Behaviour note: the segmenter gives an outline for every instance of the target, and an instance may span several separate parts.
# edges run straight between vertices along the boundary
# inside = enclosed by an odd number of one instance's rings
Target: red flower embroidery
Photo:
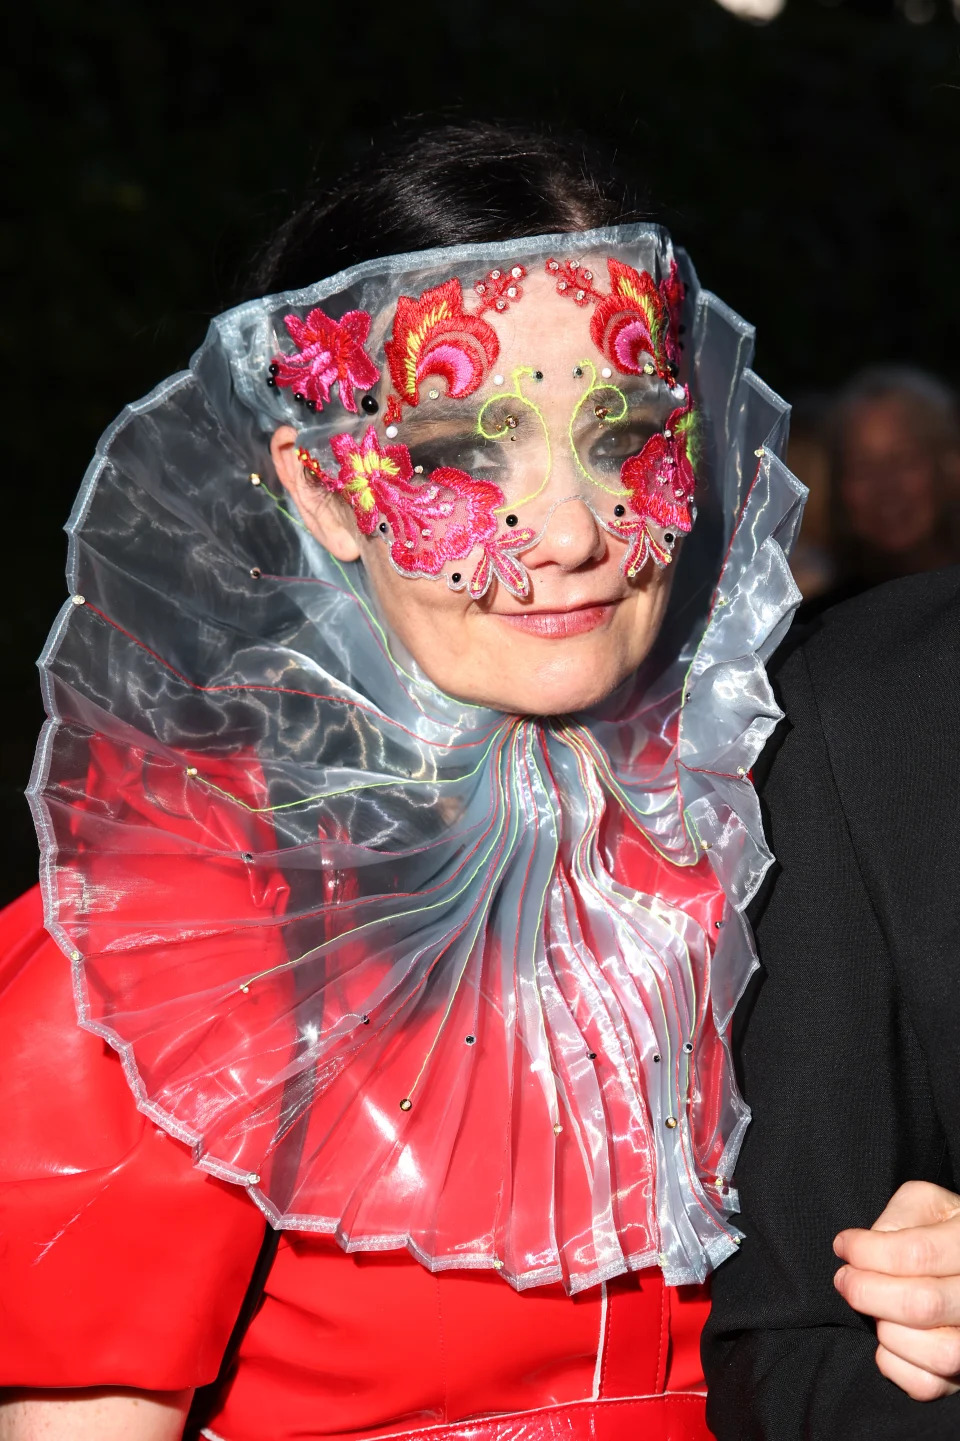
[[[455,278],[422,293],[418,300],[403,296],[398,301],[391,339],[385,344],[385,353],[395,388],[401,402],[413,407],[419,404],[419,386],[427,376],[438,376],[446,381],[448,395],[457,399],[465,397],[479,388],[489,367],[493,365],[499,353],[499,343],[494,329],[479,316],[465,313],[460,282]]]
[[[405,444],[381,447],[374,427],[368,428],[359,445],[351,434],[336,435],[329,443],[340,468],[337,476],[330,475],[306,449],[297,451],[300,461],[323,487],[348,499],[362,534],[372,535],[378,530],[389,537],[390,556],[397,569],[408,575],[438,576],[446,563],[465,559],[479,546],[483,552],[468,583],[470,595],[477,600],[485,593],[495,576],[520,598],[529,594],[529,576],[514,554],[535,540],[535,532],[525,527],[498,533],[497,510],[505,504],[501,488],[450,467],[437,468],[425,482],[414,482],[411,457]]]
[[[536,537],[536,533],[528,527],[523,527],[490,536],[484,543],[484,554],[477,566],[469,583],[469,592],[474,599],[480,599],[485,593],[495,577],[516,597],[525,599],[530,593],[530,581],[528,571],[516,557],[517,553],[530,545]],[[503,504],[502,494],[496,486],[500,496],[497,505]]]
[[[527,276],[526,268],[517,264],[507,269],[496,268],[490,271],[484,280],[476,282],[474,289],[481,302],[475,314],[480,315],[491,309],[498,313],[504,313],[512,302],[521,299],[523,292],[520,282]]]
[[[662,432],[651,437],[638,454],[626,460],[621,470],[621,481],[630,493],[629,503],[633,516],[608,522],[609,530],[631,542],[623,563],[624,574],[634,577],[650,557],[661,567],[671,562],[675,533],[689,534],[693,523],[693,500],[696,482],[691,455],[694,441],[696,418],[688,398],[686,404],[671,413]],[[662,541],[651,529],[651,524],[664,531]]]
[[[555,277],[557,293],[573,299],[576,304],[582,308],[595,301],[604,300],[604,295],[593,287],[594,273],[575,259],[562,262],[550,257],[545,266],[547,273]]]
[[[354,389],[369,390],[378,382],[380,371],[364,350],[371,323],[369,312],[349,311],[337,323],[317,307],[303,320],[295,315],[284,316],[284,323],[298,350],[297,354],[277,354],[270,367],[272,383],[279,387],[292,389],[296,399],[305,401],[311,409],[321,409],[329,403],[332,384],[337,383],[341,402],[349,412],[358,413]]]
[[[672,261],[669,275],[658,285],[647,271],[640,272],[614,258],[608,258],[608,268],[612,290],[605,295],[593,285],[594,275],[576,261],[560,262],[549,258],[545,269],[557,279],[557,291],[583,307],[595,302],[596,308],[590,322],[591,337],[596,345],[621,373],[642,374],[648,364],[661,379],[674,380],[680,359],[678,332],[684,290],[676,262]]]

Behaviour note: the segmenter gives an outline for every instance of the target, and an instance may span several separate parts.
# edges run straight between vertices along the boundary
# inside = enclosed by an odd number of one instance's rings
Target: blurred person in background
[[[859,372],[839,395],[834,416],[832,470],[832,514],[837,570],[836,584],[821,596],[818,609],[900,576],[938,569],[960,561],[960,416],[956,393],[937,377],[915,368],[873,365]]]

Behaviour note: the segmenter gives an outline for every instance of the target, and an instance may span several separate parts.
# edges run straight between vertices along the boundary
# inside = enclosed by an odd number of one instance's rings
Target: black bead
[[[276,380],[271,376],[267,378],[266,383],[270,388],[276,388],[277,384]]]
[[[459,584],[461,580],[461,573],[455,572],[451,574],[451,579],[454,584]]]
[[[305,400],[305,395],[301,392],[294,392],[293,398],[296,402],[303,403]]]
[[[262,573],[261,569],[255,566],[250,569],[250,574],[251,578],[258,579],[261,577]]]
[[[472,1034],[465,1037],[465,1043],[469,1045],[475,1045],[476,1037]]]
[[[659,1063],[661,1059],[660,1054],[654,1054],[653,1059],[654,1063]]]
[[[596,1053],[592,1051],[588,1053],[587,1059],[594,1060],[597,1058]]]
[[[534,372],[534,377],[537,382],[542,381],[544,377],[543,372],[538,370]]]
[[[624,516],[626,512],[625,507],[621,504],[619,504],[614,507],[614,514],[617,518]]]
[[[307,408],[311,411],[317,411],[317,405],[316,401],[312,400],[308,400],[306,403]]]
[[[369,1016],[363,1015],[361,1019],[363,1025],[369,1025],[370,1021]]]
[[[272,376],[276,376],[279,372],[280,366],[276,363],[271,363],[268,369],[268,373]]]
[[[381,522],[378,528],[381,533],[386,534],[388,530],[388,526],[386,522]]]
[[[518,517],[514,514],[510,513],[505,518],[505,524],[509,527],[515,527],[518,523]]]
[[[582,367],[578,366],[575,367],[573,372],[574,376],[578,378],[582,377],[583,373]]]
[[[364,411],[369,414],[375,414],[379,409],[379,403],[373,395],[365,395],[362,399],[361,404]]]
[[[666,543],[670,545],[674,544],[676,538],[674,534],[670,532],[665,532],[664,538]]]

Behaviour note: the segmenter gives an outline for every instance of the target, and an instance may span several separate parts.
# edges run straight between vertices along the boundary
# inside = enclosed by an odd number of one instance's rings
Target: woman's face
[[[496,580],[480,601],[438,579],[399,574],[381,537],[361,534],[345,501],[316,489],[296,461],[295,431],[285,426],[274,436],[273,455],[282,482],[291,490],[310,529],[340,560],[361,560],[384,621],[434,684],[460,699],[512,713],[549,715],[576,711],[599,702],[638,667],[656,639],[669,594],[672,571],[648,561],[634,580],[620,573],[627,544],[601,527],[593,510],[609,511],[612,494],[593,490],[587,474],[617,483],[621,461],[639,450],[678,401],[658,382],[638,386],[623,426],[604,426],[593,403],[584,406],[584,365],[603,363],[590,343],[587,319],[572,303],[560,301],[548,275],[525,278],[522,302],[496,321],[501,350],[496,369],[509,379],[520,368],[543,378],[532,383],[536,409],[497,399],[493,408],[517,411],[519,425],[501,441],[485,446],[478,435],[476,398],[452,402],[433,388],[434,405],[425,404],[403,422],[401,439],[427,474],[444,462],[500,485],[520,520],[537,533],[537,541],[519,556],[530,577],[530,595],[520,600]],[[494,414],[487,428],[502,429]]]

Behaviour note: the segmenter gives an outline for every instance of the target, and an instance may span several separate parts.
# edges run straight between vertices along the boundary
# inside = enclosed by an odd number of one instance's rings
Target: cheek
[[[456,630],[463,621],[469,602],[466,592],[452,591],[444,578],[407,577],[396,571],[389,561],[385,547],[372,541],[364,549],[361,559],[382,616],[419,662],[423,665],[425,649],[436,651]]]

